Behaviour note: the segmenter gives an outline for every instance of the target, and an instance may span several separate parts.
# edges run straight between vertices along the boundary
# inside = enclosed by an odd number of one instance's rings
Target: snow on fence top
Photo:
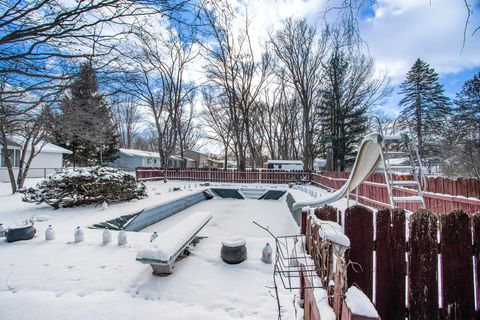
[[[315,215],[313,210],[311,208],[309,216],[313,223],[317,224],[319,227],[319,236],[324,239],[343,246],[346,247],[350,247],[350,239],[345,235],[344,230],[338,223],[331,221],[318,219]]]
[[[212,214],[208,212],[196,212],[163,233],[150,244],[142,250],[137,253],[137,260],[154,260],[160,262],[168,263],[178,255],[179,251],[183,249],[202,228],[209,222],[212,217]]]
[[[348,307],[353,314],[366,317],[374,318],[378,318],[379,316],[377,311],[369,299],[361,290],[354,286],[351,286],[347,291],[345,295],[345,302]]]

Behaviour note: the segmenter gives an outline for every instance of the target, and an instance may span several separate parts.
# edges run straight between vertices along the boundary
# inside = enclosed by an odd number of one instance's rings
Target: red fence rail
[[[480,211],[480,180],[476,179],[467,179],[461,178],[455,179],[451,179],[439,177],[427,177],[425,183],[425,191],[423,194],[425,201],[426,208],[437,213],[444,214],[456,209],[460,209],[470,213]],[[356,193],[349,196],[353,199],[356,199],[358,193],[358,202],[379,209],[389,208],[389,197],[384,175],[383,173],[374,173],[365,181],[360,185]],[[323,172],[312,174],[311,179],[315,184],[331,189],[337,190],[341,188],[348,178],[350,172]],[[394,196],[404,197],[407,196],[417,195],[417,191],[413,188],[396,186],[394,189]],[[405,203],[401,205],[405,209],[413,212],[419,208],[419,204],[413,203]],[[394,180],[399,180],[412,178],[408,176],[394,176]]]
[[[242,183],[256,183],[283,184],[304,181],[306,182],[310,181],[311,173],[303,171],[278,171],[258,170],[244,171],[216,169],[172,169],[167,171],[167,179],[177,180],[196,181],[221,182]],[[141,181],[163,179],[163,171],[159,169],[145,168],[137,168],[136,173],[137,179]]]

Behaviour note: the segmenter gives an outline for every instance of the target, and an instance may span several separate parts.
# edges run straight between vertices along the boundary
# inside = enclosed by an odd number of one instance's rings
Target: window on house
[[[10,163],[11,163],[13,167],[19,167],[20,159],[20,150],[17,150],[7,149],[8,154],[10,159]],[[0,167],[6,167],[6,162],[4,156],[4,149],[0,149]]]
[[[20,150],[14,150],[15,155],[14,158],[14,167],[19,167],[20,165]]]

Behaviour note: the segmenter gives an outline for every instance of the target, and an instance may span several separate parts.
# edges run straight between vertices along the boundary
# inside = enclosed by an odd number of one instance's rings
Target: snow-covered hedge
[[[37,203],[47,203],[55,208],[64,207],[70,207],[88,204],[99,204],[105,201],[108,203],[144,198],[146,196],[145,185],[136,181],[135,177],[125,172],[115,168],[105,167],[90,167],[67,171],[67,170],[48,176],[46,180],[38,183],[35,188],[29,188],[21,190],[23,194],[23,201]]]

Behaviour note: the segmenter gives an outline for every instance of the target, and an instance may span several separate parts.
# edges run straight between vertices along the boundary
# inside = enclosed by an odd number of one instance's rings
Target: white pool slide
[[[330,194],[322,196],[320,199],[316,199],[311,201],[299,202],[294,203],[293,208],[295,212],[304,207],[317,208],[339,200],[348,194],[352,192],[366,179],[376,170],[377,166],[381,160],[382,152],[382,135],[378,133],[370,133],[361,142],[350,176],[342,188]]]

